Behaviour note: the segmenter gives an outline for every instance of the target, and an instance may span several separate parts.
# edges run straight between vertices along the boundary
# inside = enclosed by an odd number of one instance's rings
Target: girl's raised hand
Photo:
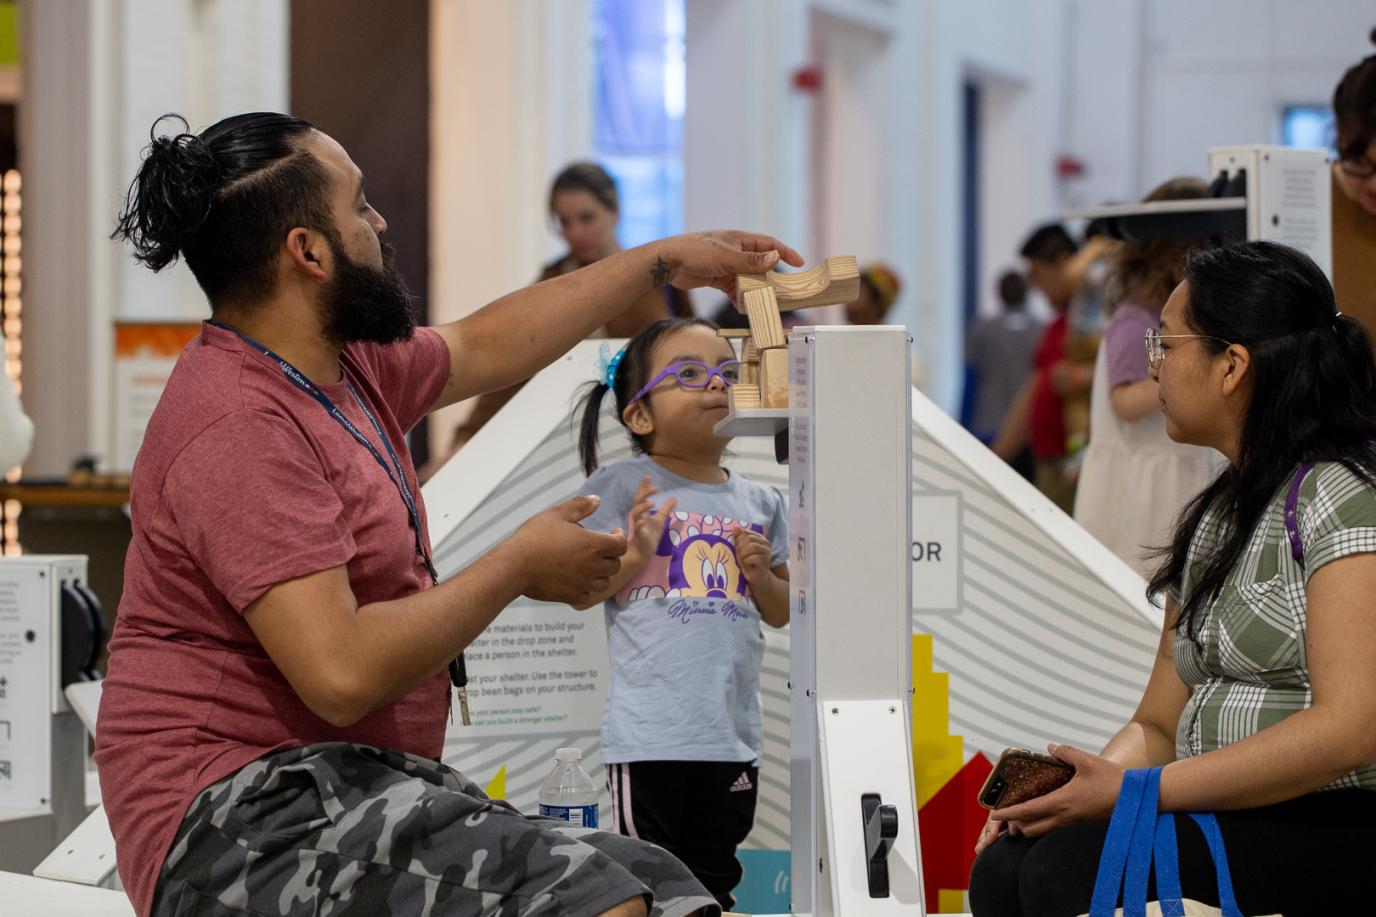
[[[658,490],[651,484],[651,478],[647,475],[641,481],[636,493],[633,506],[628,518],[629,542],[641,559],[647,559],[654,556],[664,533],[666,521],[673,512],[676,505],[676,498],[670,498],[657,511],[651,498]]]
[[[738,562],[748,583],[753,583],[762,575],[770,570],[772,550],[769,540],[754,530],[739,526],[735,530],[732,537]]]

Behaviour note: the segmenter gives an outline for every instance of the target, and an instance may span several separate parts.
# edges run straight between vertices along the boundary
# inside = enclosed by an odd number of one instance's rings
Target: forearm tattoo
[[[655,262],[650,269],[652,283],[655,288],[660,288],[667,284],[670,273],[670,265],[661,257],[657,257]]]

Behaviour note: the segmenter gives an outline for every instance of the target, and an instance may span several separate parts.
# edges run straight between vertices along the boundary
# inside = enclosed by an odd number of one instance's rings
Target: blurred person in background
[[[1376,54],[1371,54],[1349,69],[1336,87],[1333,98],[1338,159],[1332,170],[1332,266],[1333,284],[1339,308],[1346,314],[1355,316],[1376,336]],[[1376,28],[1369,37],[1376,44]]]
[[[1026,260],[1029,282],[1046,296],[1056,316],[1044,329],[1034,355],[1033,365],[991,448],[1006,461],[1012,462],[1025,447],[1030,445],[1034,466],[1034,482],[1040,491],[1068,514],[1073,511],[1075,484],[1067,469],[1068,452],[1063,399],[1087,391],[1092,381],[1092,367],[1066,359],[1066,344],[1069,328],[1067,314],[1084,284],[1087,259],[1077,256],[1081,249],[1061,223],[1047,223],[1035,229],[1025,241],[1019,253]]]
[[[1019,271],[1009,269],[1000,276],[997,287],[1002,309],[999,315],[985,318],[972,327],[966,342],[966,361],[976,373],[975,404],[971,421],[971,432],[987,445],[994,441],[1010,408],[1027,378],[1044,324],[1029,314],[1026,308],[1028,288],[1027,280]],[[1029,448],[1025,447],[1009,461],[1025,478],[1032,479],[1032,458]]]
[[[860,268],[860,296],[854,301],[845,305],[846,319],[850,325],[882,324],[902,288],[902,283],[896,272],[883,263],[873,263]]]
[[[1167,436],[1157,382],[1151,377],[1144,341],[1148,331],[1160,331],[1161,310],[1182,277],[1185,257],[1201,243],[1195,240],[1122,241],[1110,260],[1111,286],[1121,296],[1111,307],[1094,369],[1089,443],[1080,473],[1074,514],[1077,521],[1143,577],[1150,577],[1156,566],[1151,549],[1169,542],[1173,522],[1185,504],[1208,485],[1220,467],[1221,456],[1210,448],[1174,442]],[[1166,182],[1149,193],[1142,202],[1196,199],[1207,197],[1207,185],[1202,179],[1183,177]]]
[[[620,204],[615,182],[605,169],[594,162],[575,162],[562,170],[554,180],[549,194],[548,213],[568,249],[563,255],[542,267],[537,282],[565,275],[621,251],[617,235]],[[630,338],[658,320],[668,317],[690,317],[693,313],[687,293],[672,286],[646,292],[624,311],[610,320],[596,337]],[[421,469],[422,481],[429,478],[507,404],[524,385],[523,381],[510,387],[483,395],[473,401],[469,415],[456,426],[449,448]]]

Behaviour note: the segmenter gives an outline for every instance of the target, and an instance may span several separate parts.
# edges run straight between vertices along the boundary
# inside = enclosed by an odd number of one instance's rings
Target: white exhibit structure
[[[1207,174],[1211,180],[1207,198],[1117,205],[1081,210],[1065,215],[1069,218],[1103,219],[1110,237],[1143,240],[1162,238],[1216,237],[1232,241],[1271,241],[1293,247],[1309,255],[1331,280],[1332,273],[1331,162],[1328,150],[1252,145],[1209,148],[1207,152]]]
[[[963,843],[952,826],[926,818],[918,835],[915,813],[943,782],[966,795],[953,774],[1009,744],[1034,745],[1048,737],[1096,748],[1131,714],[1149,671],[1160,617],[1142,598],[1143,581],[928,400],[905,384],[879,383],[877,374],[906,381],[907,337],[901,329],[817,329],[792,336],[794,426],[788,441],[792,465],[779,465],[772,436],[740,435],[727,456],[731,468],[790,496],[794,578],[810,607],[794,594],[792,661],[789,630],[769,631],[762,680],[765,732],[756,826],[745,847],[788,854],[801,863],[767,879],[799,913],[839,914],[882,912],[886,899],[869,898],[865,828],[874,821],[863,797],[872,793],[897,816],[887,863],[892,904],[935,911],[934,900],[959,902],[964,877],[925,869],[921,850]],[[468,651],[475,724],[450,727],[444,759],[526,811],[534,811],[536,791],[560,745],[577,745],[599,778],[598,740],[607,658],[602,614],[522,601],[506,610]],[[599,342],[587,342],[541,372],[426,486],[425,495],[438,566],[446,577],[461,569],[537,511],[571,497],[585,480],[575,452],[574,406],[578,387],[593,378]],[[48,584],[81,581],[80,558],[29,558],[3,562],[14,581],[0,600],[7,647],[5,680],[43,698],[42,706],[4,706],[23,727],[4,748],[16,774],[71,768],[47,797],[36,783],[14,786],[0,822],[21,829],[46,816],[58,837],[86,811],[81,721],[64,705],[58,676],[60,599]],[[110,839],[97,812],[54,853],[65,869],[38,869],[57,883],[3,872],[0,881],[14,899],[65,901],[72,912],[128,913],[127,898],[94,887],[109,878]],[[607,463],[628,456],[630,441],[608,411],[603,415],[601,453]],[[919,698],[907,717],[908,666]],[[776,416],[755,432],[770,433],[783,425]],[[908,654],[921,640],[928,649],[920,661]],[[57,736],[73,753],[53,752]],[[80,853],[80,877],[67,868]],[[924,719],[941,724],[933,736]]]
[[[796,330],[789,336],[789,409],[779,434],[787,436],[790,488],[790,713],[792,912],[799,915],[908,915],[924,912],[911,731],[911,434],[909,336],[903,327],[828,327]],[[748,415],[728,418],[717,429],[725,434],[752,425]]]
[[[794,604],[791,628],[768,632],[762,684],[765,725],[757,819],[746,847],[791,852],[795,866],[771,884],[790,893],[798,913],[828,913],[818,901],[838,891],[830,861],[857,854],[863,824],[858,796],[828,823],[826,786],[840,787],[844,770],[828,772],[821,739],[842,734],[861,716],[826,722],[830,708],[866,699],[861,690],[906,698],[913,684],[939,681],[943,693],[912,712],[912,722],[934,717],[942,723],[941,735],[910,734],[916,758],[866,730],[851,749],[866,778],[912,765],[919,807],[972,760],[1011,745],[1035,745],[1051,739],[1097,749],[1132,714],[1151,666],[1161,613],[1149,606],[1139,577],[905,380],[878,390],[802,375],[790,409],[810,422],[790,437],[791,465],[778,464],[772,435],[788,417],[743,420],[726,458],[730,468],[789,496],[792,537],[808,539],[802,560],[790,558],[793,583],[815,591],[813,618]],[[474,726],[450,728],[444,760],[529,812],[559,745],[577,746],[600,781],[599,739],[607,657],[602,613],[522,600],[505,611],[468,653]],[[600,342],[585,342],[531,380],[424,488],[430,528],[440,574],[450,576],[487,551],[533,513],[570,498],[584,482],[576,451],[578,391],[595,376]],[[793,372],[817,359],[820,372],[851,377],[858,386],[908,354],[902,329],[794,331],[789,347],[818,347],[802,362],[789,355]],[[948,876],[924,890],[920,855],[897,845],[889,857],[891,883],[906,881],[927,902],[964,893],[963,876]],[[829,708],[820,695],[810,716],[789,684],[813,678],[824,693],[847,671],[865,668],[863,687],[839,694]],[[627,433],[604,407],[599,455],[606,464],[630,455]],[[888,359],[857,358],[851,347],[874,346],[871,334],[904,342]],[[911,683],[897,685],[918,639],[931,649]],[[885,639],[865,637],[851,615],[887,612],[890,623],[872,625]],[[870,488],[888,495],[882,512],[845,505]],[[945,844],[947,825],[923,822],[923,843]],[[905,792],[882,800],[897,807],[901,830],[912,805]],[[815,622],[815,658],[802,648],[804,620]],[[883,426],[861,434],[847,424],[883,414]],[[910,579],[905,581],[891,556],[899,548]],[[908,595],[910,622],[892,603]],[[828,344],[849,356],[828,364]],[[862,914],[881,913],[867,897]],[[857,666],[855,643],[856,635],[865,648]],[[834,622],[820,609],[838,608]]]

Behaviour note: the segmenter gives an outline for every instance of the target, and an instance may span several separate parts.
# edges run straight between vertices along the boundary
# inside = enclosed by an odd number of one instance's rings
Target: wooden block
[[[742,361],[740,369],[740,382],[750,385],[759,386],[760,375],[759,358],[757,351],[753,360],[746,361]]]
[[[760,376],[761,405],[766,408],[785,408],[789,406],[788,352],[787,348],[772,348],[761,351]]]
[[[732,410],[753,409],[760,407],[760,390],[757,384],[738,383],[730,389],[730,403]]]
[[[729,339],[735,339],[748,338],[751,331],[747,328],[717,328],[717,336]]]
[[[741,359],[743,363],[758,363],[759,357],[759,350],[755,345],[753,337],[746,337],[742,346]]]
[[[776,295],[777,307],[780,312],[853,302],[859,298],[860,278],[855,256],[838,256],[825,259],[823,264],[803,272],[787,274],[775,271],[762,274],[737,274],[738,309],[743,312],[748,311],[745,306],[749,292],[765,288],[772,288]]]
[[[746,314],[749,316],[751,336],[758,348],[763,349],[785,346],[786,341],[774,291],[769,286],[747,292],[744,297]]]

